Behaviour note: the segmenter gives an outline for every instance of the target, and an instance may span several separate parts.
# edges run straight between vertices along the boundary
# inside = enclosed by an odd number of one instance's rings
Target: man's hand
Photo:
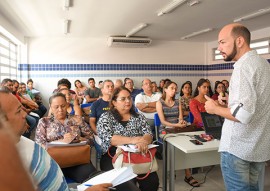
[[[215,114],[215,109],[219,106],[217,102],[216,102],[212,99],[206,95],[205,94],[205,98],[208,100],[205,102],[205,108],[207,112],[207,113],[214,114]]]
[[[114,186],[110,183],[103,183],[105,184],[100,184],[92,186],[86,189],[85,191],[109,191],[109,188],[107,187],[111,187]]]

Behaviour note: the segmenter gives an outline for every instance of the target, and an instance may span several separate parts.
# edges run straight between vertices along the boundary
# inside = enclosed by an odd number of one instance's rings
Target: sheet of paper
[[[96,176],[80,185],[77,186],[78,191],[83,191],[89,187],[84,185],[87,185],[85,184],[91,185],[95,185],[105,183],[112,183],[114,187],[115,186],[116,186],[132,179],[136,177],[137,175],[133,173],[132,167],[130,166],[128,167],[123,167],[119,169],[115,169],[108,171]]]
[[[136,145],[128,144],[130,145],[122,145],[117,147],[119,147],[125,151],[134,152],[139,152],[139,151],[136,147]],[[158,147],[158,145],[150,144],[148,145],[148,149],[155,148],[153,147]]]
[[[53,147],[62,147],[71,146],[75,146],[86,145],[87,143],[87,141],[82,141],[79,143],[72,143],[68,144],[64,142],[57,141],[53,141],[49,143],[46,143],[46,148]]]
[[[102,143],[101,139],[96,135],[94,135],[95,140],[97,144],[101,145]]]

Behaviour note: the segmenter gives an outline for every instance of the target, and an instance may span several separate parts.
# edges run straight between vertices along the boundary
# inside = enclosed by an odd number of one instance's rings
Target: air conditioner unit
[[[152,41],[151,39],[147,38],[137,38],[129,37],[131,38],[123,37],[109,37],[108,40],[108,46],[111,47],[146,47],[150,45]]]

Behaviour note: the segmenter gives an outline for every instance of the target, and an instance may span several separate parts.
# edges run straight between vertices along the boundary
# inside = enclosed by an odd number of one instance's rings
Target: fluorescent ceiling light
[[[270,12],[270,8],[265,8],[267,9],[261,9],[255,12],[245,16],[235,19],[234,22],[238,22],[250,19],[266,14]]]
[[[70,6],[70,0],[63,0],[63,8],[64,10],[68,10]]]
[[[187,1],[188,0],[175,0],[173,1],[161,10],[158,14],[158,16],[163,16],[161,15],[166,14],[170,12]]]
[[[134,28],[126,34],[126,37],[129,37],[140,31],[149,25],[145,23],[142,23],[140,24]]]
[[[184,40],[198,35],[209,32],[215,30],[212,28],[208,28],[203,30],[195,32],[194,32],[190,34],[180,38],[183,40]]]
[[[63,33],[66,34],[70,32],[69,30],[69,26],[71,21],[69,20],[64,20],[63,27]]]

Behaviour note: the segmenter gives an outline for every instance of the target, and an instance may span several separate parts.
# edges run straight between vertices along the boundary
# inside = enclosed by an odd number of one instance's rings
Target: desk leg
[[[167,159],[168,161],[167,152],[167,142],[165,141],[163,141],[163,191],[167,191]]]
[[[169,144],[170,160],[170,172],[169,187],[170,185],[169,191],[174,191],[175,189],[175,149],[173,145]]]

